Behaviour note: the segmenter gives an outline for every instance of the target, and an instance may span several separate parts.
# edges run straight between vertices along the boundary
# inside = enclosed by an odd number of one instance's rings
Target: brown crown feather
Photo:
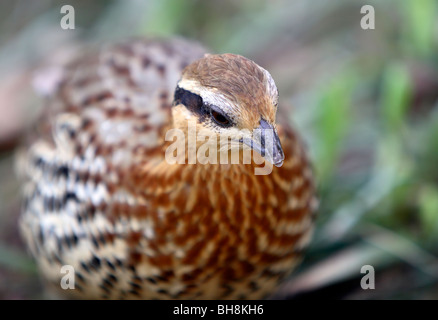
[[[226,96],[234,104],[240,106],[242,119],[245,119],[245,128],[252,129],[258,127],[261,116],[273,125],[275,121],[276,108],[273,104],[274,97],[271,97],[267,89],[268,75],[253,61],[242,56],[234,54],[227,53],[225,54],[207,54],[202,58],[187,66],[183,72],[184,78],[198,81],[200,85],[207,88],[214,89]]]

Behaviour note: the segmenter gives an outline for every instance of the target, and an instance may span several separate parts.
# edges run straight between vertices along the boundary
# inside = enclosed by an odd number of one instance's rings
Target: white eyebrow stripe
[[[218,92],[213,92],[210,90],[203,88],[200,91],[200,95],[205,103],[210,105],[214,105],[225,113],[227,114],[231,112],[237,112],[238,110],[237,106],[230,101],[226,96]]]
[[[237,113],[239,111],[238,107],[223,94],[217,91],[212,90],[201,86],[199,82],[195,80],[187,79],[183,79],[178,84],[180,88],[187,90],[198,95],[203,99],[204,103],[216,106],[219,109],[231,118],[232,118],[233,114]]]

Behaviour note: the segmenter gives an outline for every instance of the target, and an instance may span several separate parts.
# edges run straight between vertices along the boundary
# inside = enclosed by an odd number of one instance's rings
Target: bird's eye
[[[227,126],[231,124],[230,120],[222,114],[214,110],[211,110],[211,115],[215,122],[220,125],[223,126]]]

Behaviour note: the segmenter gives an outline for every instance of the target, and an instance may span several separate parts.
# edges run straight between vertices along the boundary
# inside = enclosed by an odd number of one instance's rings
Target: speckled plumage
[[[260,89],[251,77],[267,81],[268,74],[252,62],[239,56],[210,56],[213,60],[196,60],[203,57],[204,49],[194,43],[179,39],[163,41],[137,40],[103,49],[99,53],[83,57],[65,69],[59,87],[49,101],[45,113],[20,163],[20,172],[24,177],[24,206],[20,224],[23,237],[37,263],[44,278],[64,297],[121,299],[146,298],[202,298],[261,298],[272,292],[299,262],[311,236],[315,206],[312,172],[300,139],[291,128],[276,126],[284,152],[284,164],[267,175],[254,175],[255,164],[170,164],[164,160],[164,153],[170,142],[163,141],[166,131],[179,123],[178,114],[186,107],[172,103],[175,88],[185,67],[185,85],[196,91],[196,83],[223,95],[235,110],[236,127],[255,128],[261,116],[275,122],[276,90],[273,82]],[[76,290],[60,289],[60,267],[71,264],[75,270]]]

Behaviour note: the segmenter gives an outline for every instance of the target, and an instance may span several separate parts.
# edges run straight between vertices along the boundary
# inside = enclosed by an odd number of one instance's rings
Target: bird
[[[78,54],[73,61],[63,67],[56,85],[46,99],[44,110],[25,142],[17,161],[17,169],[22,181],[22,209],[19,221],[20,234],[34,260],[48,290],[63,298],[71,299],[263,299],[272,294],[300,263],[312,237],[317,209],[317,199],[314,174],[306,146],[296,129],[288,123],[280,124],[276,120],[279,99],[278,90],[270,73],[250,59],[232,53],[212,54],[197,42],[183,38],[157,39],[138,38],[112,44]],[[63,266],[71,267],[74,288],[62,288]],[[189,136],[193,130],[198,136],[190,142],[190,136],[177,145],[176,138]],[[218,146],[222,136],[230,143]],[[202,154],[206,156],[190,158],[190,154]]]

